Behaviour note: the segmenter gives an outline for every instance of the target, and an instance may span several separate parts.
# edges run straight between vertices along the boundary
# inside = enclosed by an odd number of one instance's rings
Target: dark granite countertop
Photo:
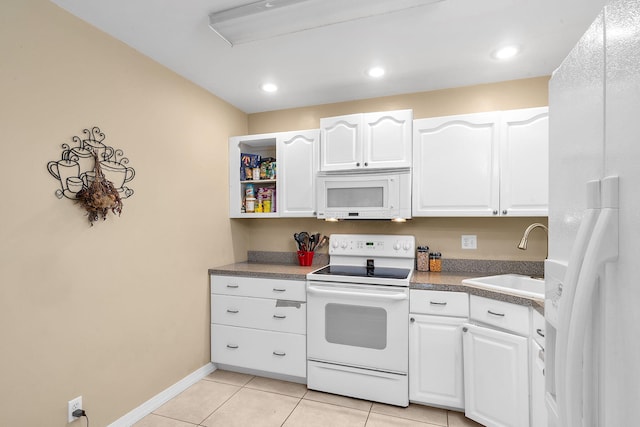
[[[461,292],[516,304],[532,307],[543,315],[544,309],[544,300],[523,297],[510,294],[506,291],[502,292],[492,291],[462,284],[462,280],[489,274],[484,274],[461,272],[427,272],[415,271],[411,279],[410,289],[436,290],[440,291]],[[321,267],[323,265],[315,265],[307,267],[303,267],[293,264],[278,264],[247,262],[242,262],[209,269],[209,274],[217,275],[232,276],[258,277],[291,280],[306,280],[306,274]]]

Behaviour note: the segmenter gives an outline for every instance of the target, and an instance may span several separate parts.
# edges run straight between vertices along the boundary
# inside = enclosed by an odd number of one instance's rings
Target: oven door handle
[[[346,297],[369,298],[381,299],[399,301],[406,300],[410,297],[405,293],[379,293],[364,291],[357,292],[338,290],[327,290],[312,286],[308,286],[307,290],[309,294],[328,295]]]

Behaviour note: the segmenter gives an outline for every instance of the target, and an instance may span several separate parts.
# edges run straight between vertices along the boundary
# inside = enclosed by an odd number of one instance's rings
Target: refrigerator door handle
[[[565,371],[565,365],[567,354],[567,347],[572,310],[577,284],[580,278],[580,273],[586,251],[592,236],[594,228],[600,214],[600,180],[588,181],[586,185],[587,197],[587,208],[579,227],[569,259],[567,271],[562,286],[562,293],[558,309],[558,335],[556,341],[555,365],[556,379],[556,394],[558,413],[560,425],[567,426],[567,420],[566,410],[567,406],[566,397],[566,384],[562,376]]]
[[[618,256],[619,221],[618,214],[618,177],[607,177],[602,182],[602,192],[603,208],[595,227],[586,252],[576,288],[574,303],[569,323],[567,352],[565,362],[565,391],[564,402],[566,403],[567,427],[573,427],[582,426],[582,402],[583,390],[582,383],[583,367],[582,363],[583,351],[587,331],[585,326],[592,311],[594,299],[594,292],[599,279],[604,272],[604,264],[616,261]]]

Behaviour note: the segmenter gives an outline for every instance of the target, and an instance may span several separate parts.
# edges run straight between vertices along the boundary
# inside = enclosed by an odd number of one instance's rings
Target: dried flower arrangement
[[[95,167],[94,165],[95,179],[82,188],[76,195],[77,200],[87,212],[88,218],[91,225],[101,217],[105,220],[109,209],[115,214],[121,215],[123,205],[117,190],[114,186],[112,182],[106,179],[102,170],[96,154],[94,152]]]

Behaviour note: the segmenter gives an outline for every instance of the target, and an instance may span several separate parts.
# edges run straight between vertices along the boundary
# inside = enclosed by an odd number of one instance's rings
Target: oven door
[[[327,283],[312,281],[307,281],[307,352],[309,360],[339,364],[396,373],[408,373],[408,331],[409,289],[404,287],[395,287],[368,285]]]

